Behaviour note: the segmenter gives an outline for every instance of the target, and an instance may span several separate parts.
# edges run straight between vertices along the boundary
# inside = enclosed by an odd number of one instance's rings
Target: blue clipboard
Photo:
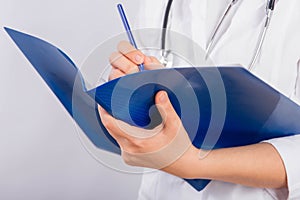
[[[166,90],[177,113],[181,118],[184,112],[183,124],[197,148],[210,149],[239,146],[256,143],[268,139],[294,135],[300,133],[300,107],[292,101],[246,70],[240,67],[222,67],[180,68],[145,71],[110,81],[98,87],[88,91],[85,88],[80,72],[68,56],[55,46],[37,38],[5,27],[7,32],[65,108],[96,147],[113,153],[120,154],[119,146],[104,128],[99,117],[97,109],[97,102],[111,114],[117,118],[134,125],[147,128],[151,128],[161,122],[153,120],[159,115],[154,105],[154,96],[158,90]],[[207,80],[216,80],[221,77],[226,105],[226,111],[220,135],[217,140],[205,140],[205,136],[209,128],[215,129],[212,125],[214,103],[211,98],[212,88],[217,86],[207,84]],[[211,180],[190,179],[186,181],[199,191],[203,189]],[[192,92],[194,96],[192,101],[197,103],[196,108],[194,104],[182,106],[180,99],[187,99],[187,91]],[[195,113],[199,113],[200,119],[195,119]]]

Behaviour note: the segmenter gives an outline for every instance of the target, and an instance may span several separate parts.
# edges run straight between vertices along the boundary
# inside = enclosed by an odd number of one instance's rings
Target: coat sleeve
[[[292,136],[286,137],[273,139],[265,141],[263,141],[273,145],[279,153],[284,164],[287,176],[287,181],[289,194],[289,198],[287,199],[300,199],[300,159],[299,155],[300,151],[300,135],[294,135],[296,136]]]
[[[273,145],[279,153],[284,164],[287,176],[287,181],[289,194],[289,198],[287,199],[300,199],[300,159],[299,155],[300,151],[300,135],[294,135],[296,136],[291,136],[287,137],[272,139],[265,141],[263,141]],[[294,90],[291,96],[291,99],[300,105],[300,59],[297,64],[297,77],[295,81],[295,85]],[[300,120],[299,118],[299,122],[300,124]]]

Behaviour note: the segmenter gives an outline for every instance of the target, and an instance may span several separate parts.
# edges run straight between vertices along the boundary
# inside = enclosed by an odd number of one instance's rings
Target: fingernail
[[[136,62],[141,63],[143,58],[141,55],[137,54],[135,57]]]
[[[166,102],[166,92],[160,92],[159,101],[162,103]]]

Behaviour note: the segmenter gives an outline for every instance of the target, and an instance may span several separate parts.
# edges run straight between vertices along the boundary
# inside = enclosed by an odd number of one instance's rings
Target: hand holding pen
[[[128,38],[130,42],[133,46],[134,47],[137,49],[137,46],[132,33],[131,30],[129,23],[126,16],[123,8],[121,4],[118,4],[117,7],[122,21],[125,29],[127,33]],[[145,64],[141,63],[139,65],[139,70],[142,71],[144,70],[144,65]]]
[[[134,39],[129,26],[123,10],[121,5],[119,3],[118,9],[128,36],[130,43],[126,41],[121,41],[117,47],[117,51],[112,53],[109,58],[112,68],[109,78],[109,80],[115,79],[125,75],[138,72],[145,69],[149,70],[161,68],[163,67],[159,61],[155,57],[149,56],[144,55],[141,51],[138,50]]]
[[[111,74],[110,72],[109,80],[115,79],[128,74],[139,72],[138,64],[144,63],[145,69],[148,70],[157,69],[162,67],[161,63],[154,57],[144,55],[143,53],[132,46],[129,42],[125,41],[122,41],[118,44],[116,52],[113,52],[110,56],[109,60],[112,67]]]

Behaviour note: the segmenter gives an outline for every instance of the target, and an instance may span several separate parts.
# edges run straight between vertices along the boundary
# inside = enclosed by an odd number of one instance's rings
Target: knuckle
[[[133,69],[135,67],[129,64],[126,64],[125,66],[124,64],[124,69],[125,73],[130,73]]]
[[[177,117],[172,117],[174,116],[170,117],[169,116],[167,123],[169,123],[169,127],[174,127],[172,128],[177,129],[181,124],[181,120]]]
[[[131,63],[124,63],[123,68],[122,66],[122,71],[127,74],[130,74],[136,72],[138,68],[137,66]]]
[[[123,51],[124,50],[126,46],[128,46],[129,43],[127,41],[123,40],[119,42],[117,46],[117,48],[119,51]]]
[[[124,156],[126,157],[122,157],[124,162],[128,165],[133,166],[132,160],[128,157],[130,156]]]
[[[133,139],[132,142],[136,148],[145,148],[146,147],[146,143],[145,140],[139,139]]]
[[[132,166],[136,166],[137,164],[136,165],[136,160],[134,156],[128,153],[122,153],[122,158],[124,162],[128,165]]]
[[[132,49],[132,50],[127,53],[133,56],[131,57],[137,56],[135,55],[143,56],[143,54],[141,53],[142,52],[136,49]]]
[[[114,52],[110,54],[109,58],[109,62],[112,64],[116,62],[116,60],[118,60],[119,59],[121,55],[117,52]]]
[[[180,119],[177,115],[173,115],[173,119],[172,120],[177,126],[181,126],[182,125],[182,121]]]

